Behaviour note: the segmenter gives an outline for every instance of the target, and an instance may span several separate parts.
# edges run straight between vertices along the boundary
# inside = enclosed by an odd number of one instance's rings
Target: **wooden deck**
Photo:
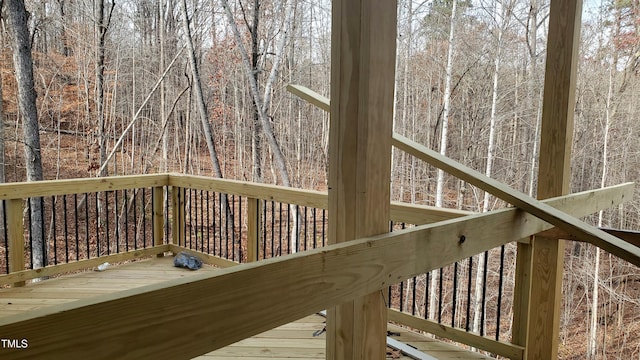
[[[103,272],[89,271],[29,284],[23,287],[0,289],[0,317],[9,316],[36,309],[71,302],[77,300],[152,284],[172,279],[188,277],[193,274],[216,271],[214,267],[205,266],[196,272],[174,267],[172,263],[173,257],[165,257],[138,261],[118,266],[112,266]],[[312,315],[210,353],[196,358],[201,360],[214,359],[239,359],[243,360],[262,359],[324,359],[326,334],[322,333],[318,336],[314,336],[315,332],[323,329],[325,319],[319,315]],[[389,324],[389,331],[400,334],[391,337],[415,348],[436,359],[491,359],[482,355],[466,351],[462,349],[406,330]],[[390,353],[388,359],[412,359],[406,356],[395,357]]]

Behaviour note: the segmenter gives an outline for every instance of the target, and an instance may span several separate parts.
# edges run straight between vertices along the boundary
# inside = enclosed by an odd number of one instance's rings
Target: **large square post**
[[[329,243],[338,243],[389,231],[391,146],[395,68],[397,16],[397,0],[333,0],[332,5],[331,103],[329,185]],[[327,324],[327,359],[384,359],[386,355],[386,307],[382,292],[377,292],[328,310]]]
[[[538,198],[543,199],[567,194],[569,190],[571,152],[575,102],[576,73],[581,23],[582,0],[552,0],[550,6],[549,27],[542,116],[538,182]],[[564,241],[537,236],[532,239],[531,245],[519,245],[519,259],[527,259],[516,272],[522,273],[528,269],[522,269],[522,265],[528,262],[530,278],[530,287],[526,293],[529,297],[527,317],[516,315],[513,325],[519,328],[514,332],[514,343],[526,346],[525,359],[557,359],[558,353],[560,309],[562,290],[562,281],[564,250]]]

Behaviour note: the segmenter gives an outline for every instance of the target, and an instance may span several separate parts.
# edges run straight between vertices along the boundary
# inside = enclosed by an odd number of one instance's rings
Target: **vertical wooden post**
[[[171,188],[172,199],[171,203],[172,211],[172,244],[180,246],[184,245],[184,231],[185,227],[184,196],[184,189],[179,187],[174,187]]]
[[[330,150],[329,179],[329,243],[337,243],[389,231],[391,146],[397,23],[397,4],[395,0],[375,1],[347,0],[333,0],[332,5],[332,48]],[[327,329],[327,359],[386,359],[386,338],[387,314],[383,293],[377,292],[328,310]]]
[[[549,23],[549,35],[545,75],[538,180],[538,199],[544,199],[565,194],[569,191],[571,153],[575,99],[576,73],[581,22],[582,0],[551,0]],[[564,248],[564,241],[541,237],[534,237],[531,246],[531,280],[529,309],[527,324],[526,359],[557,359],[558,353],[560,309]]]
[[[154,242],[154,246],[158,246],[163,245],[164,241],[164,199],[164,187],[160,186],[161,187],[154,187],[152,196],[153,198],[153,224]],[[164,255],[162,254],[158,254],[158,258]]]
[[[23,199],[10,199],[6,201],[7,231],[9,251],[9,273],[20,271],[25,269],[24,247],[25,237],[24,238],[23,217],[24,203]],[[12,284],[14,287],[25,286],[25,281]]]
[[[247,262],[253,262],[258,260],[258,242],[261,226],[260,216],[262,203],[260,199],[252,198],[247,198]]]

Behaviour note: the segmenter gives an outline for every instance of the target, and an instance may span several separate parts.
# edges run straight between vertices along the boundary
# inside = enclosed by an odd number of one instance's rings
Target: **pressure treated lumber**
[[[152,219],[153,217],[153,229],[154,245],[157,246],[163,245],[164,241],[164,199],[164,187],[153,187],[153,202],[152,206],[153,212]]]
[[[24,201],[21,199],[11,199],[6,201],[7,241],[9,249],[8,248],[9,273],[22,272],[25,268],[25,262],[24,251],[25,239],[23,227],[23,219]],[[13,286],[22,286],[25,284],[24,279],[16,278],[2,285],[13,283]]]
[[[550,2],[549,17],[549,33],[547,46],[545,75],[540,136],[540,147],[537,197],[543,199],[569,193],[574,124],[574,114],[576,101],[577,65],[579,52],[582,6],[582,0],[555,0]],[[513,324],[526,328],[526,359],[557,359],[560,339],[560,324],[565,241],[537,236],[532,239],[530,250],[530,285],[528,301],[528,317],[525,322],[520,321]],[[639,249],[613,236],[593,227],[581,227],[577,233],[570,227],[559,227],[638,266]],[[575,223],[576,227],[582,223]]]
[[[6,338],[29,338],[29,350],[2,350],[2,359],[40,358],[91,359],[125,359],[158,358],[187,359],[211,351],[343,302],[387,287],[392,284],[523,237],[549,229],[553,226],[519,209],[512,208],[450,220],[369,238],[332,245],[324,248],[219,270],[218,275],[196,274],[188,279],[175,280],[58,306],[0,319],[0,331]],[[574,216],[583,216],[597,211],[612,198],[617,202],[630,197],[634,188],[629,184],[552,199],[545,203]]]
[[[393,141],[395,146],[469,183],[489,192],[493,195],[564,230],[633,264],[640,266],[640,249],[629,244],[593,226],[589,225],[542,202],[532,198],[476,171],[452,160],[426,147],[398,134],[393,134]]]
[[[152,174],[150,175],[136,175],[109,177],[77,179],[61,180],[50,180],[34,182],[8,183],[0,184],[0,200],[5,199],[19,199],[33,197],[41,197],[64,195],[131,189],[150,187],[157,187],[167,185],[169,178],[169,174]]]
[[[496,341],[464,330],[451,327],[432,320],[416,317],[409,314],[392,309],[388,309],[389,320],[401,324],[405,325],[412,329],[423,331],[438,337],[444,338],[476,348],[487,351],[492,354],[501,356],[513,360],[519,360],[523,359],[524,347],[500,341]]]
[[[211,191],[260,199],[276,201],[284,203],[320,208],[327,208],[327,202],[326,193],[317,191],[298,189],[266,184],[258,184],[235,180],[214,178],[202,176],[177,174],[171,174],[169,177],[169,185],[177,187],[200,190]]]
[[[509,203],[521,208],[555,225],[582,240],[587,241],[619,257],[636,265],[640,263],[640,251],[632,246],[623,242],[619,239],[583,222],[560,213],[546,205],[476,171],[445,157],[438,153],[399,134],[394,134],[391,142],[394,146],[411,154],[431,164],[448,172],[453,175],[474,185]],[[329,103],[325,103],[327,98],[301,86],[295,85],[289,85],[288,90],[304,99],[309,101],[324,109],[328,108]],[[558,176],[549,175],[545,181],[557,181]],[[558,152],[553,152],[552,157],[560,156]],[[553,134],[555,129],[548,132]]]
[[[397,21],[397,1],[332,0],[331,25],[331,104],[329,136],[329,161],[328,182],[329,186],[328,243],[333,244],[389,232],[390,205],[391,141],[393,119]],[[378,291],[355,298],[327,310],[327,360],[382,360],[386,358],[386,341],[387,313],[384,297]]]

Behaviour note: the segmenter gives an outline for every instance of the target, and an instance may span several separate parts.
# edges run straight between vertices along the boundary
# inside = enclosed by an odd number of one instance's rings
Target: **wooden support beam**
[[[24,199],[11,199],[9,200],[3,200],[6,202],[7,234],[8,251],[9,271],[10,273],[19,272],[25,269],[25,263],[24,252],[25,240],[23,224]],[[24,278],[17,281],[12,281],[13,286],[25,286]]]
[[[310,190],[299,189],[267,184],[260,184],[228,179],[223,179],[192,175],[169,175],[169,185],[184,188],[218,192],[260,199],[276,201],[284,203],[320,208],[327,208],[327,194],[323,192]]]
[[[569,193],[572,138],[573,133],[577,63],[579,52],[582,5],[582,0],[552,0],[550,4],[546,67],[542,112],[537,198],[544,199]],[[516,325],[526,328],[526,359],[558,359],[562,288],[562,281],[565,241],[537,236],[531,241],[530,256],[530,288],[525,291],[529,298],[527,319],[521,319]],[[640,249],[625,242],[592,226],[586,227],[577,222],[573,227],[557,226],[564,230],[634,264],[639,265]]]
[[[559,210],[509,187],[502,183],[450,159],[422,145],[412,141],[398,134],[393,134],[393,145],[457,177],[490,193],[495,196],[524,210],[568,232],[609,252],[633,264],[640,266],[640,249],[633,246],[593,226],[587,224],[574,217],[568,215]]]
[[[184,188],[173,185],[171,187],[171,191],[172,229],[172,244],[180,246],[184,245],[185,229],[185,215],[184,208],[185,204],[184,199],[185,193]]]
[[[398,134],[393,134],[392,145],[403,150],[476,186],[507,202],[519,207],[556,225],[578,239],[589,242],[628,261],[638,265],[638,252],[630,245],[625,245],[614,236],[608,236],[604,232],[577,220],[568,218],[539,202],[509,187],[478,172],[441,155],[424,146]],[[304,87],[297,85],[289,85],[287,89],[292,93],[326,110],[329,105],[328,99]],[[565,147],[558,144],[543,144],[544,148],[551,150],[542,152],[548,168],[552,159],[568,159],[567,155],[558,151],[570,151],[571,141],[564,141]],[[559,139],[563,136],[570,136],[571,132],[554,122],[555,114],[548,110],[546,114],[549,119],[546,133],[555,134],[544,139]],[[560,179],[567,177],[568,168],[555,169],[549,170],[544,170],[546,182],[552,184]],[[569,102],[567,93],[562,96],[550,96],[548,101],[565,99],[559,106],[564,103],[565,117],[572,116],[573,102]],[[559,74],[568,69],[558,69],[553,73],[558,73],[560,77],[565,78],[571,74]],[[567,4],[567,11],[578,11]],[[558,86],[554,81],[550,81],[550,87]],[[555,79],[555,75],[550,75],[550,79]],[[576,36],[572,30],[569,35]],[[562,48],[563,44],[556,44]]]
[[[484,337],[474,333],[442,324],[435,321],[418,317],[392,309],[388,309],[389,321],[405,325],[411,328],[429,333],[438,337],[444,338],[482,350],[488,351],[489,353],[513,360],[522,360],[524,355],[524,347]]]
[[[323,110],[330,112],[330,99],[315,92],[311,90],[306,87],[298,85],[289,84],[286,89],[291,93],[310,103]]]
[[[391,142],[394,96],[395,64],[397,21],[397,0],[373,1],[347,0],[332,0],[331,72],[331,107],[329,143],[329,245],[369,236],[389,232],[390,205]],[[383,295],[379,291],[358,297],[327,311],[327,359],[386,359],[386,342],[387,314]]]
[[[85,359],[127,359],[156,358],[189,359],[327,308],[379,290],[406,279],[499,246],[511,240],[522,238],[549,229],[551,225],[521,210],[512,208],[490,212],[329,246],[323,248],[249,264],[243,264],[220,270],[217,274],[198,274],[190,277],[41,309],[18,315],[0,318],[0,333],[5,338],[29,340],[29,349],[0,349],[2,360],[44,358]],[[633,191],[632,186],[626,185],[547,200],[548,204],[574,216],[581,216],[598,211],[603,199],[625,199]]]
[[[169,178],[169,174],[150,174],[148,175],[137,175],[95,178],[56,180],[50,180],[34,182],[8,183],[0,184],[0,199],[20,199],[32,197],[41,197],[98,192],[161,186],[167,185]]]
[[[640,231],[627,230],[623,230],[608,228],[599,228],[603,231],[617,237],[626,242],[636,247],[640,247]],[[576,241],[583,241],[579,238],[574,236],[569,233],[558,228],[553,228],[537,235],[541,236],[556,239],[560,239]]]
[[[153,188],[153,194],[152,196],[153,202],[152,206],[153,210],[153,227],[154,245],[159,246],[164,244],[164,201],[164,187],[161,186]],[[157,254],[160,256],[163,254]]]

